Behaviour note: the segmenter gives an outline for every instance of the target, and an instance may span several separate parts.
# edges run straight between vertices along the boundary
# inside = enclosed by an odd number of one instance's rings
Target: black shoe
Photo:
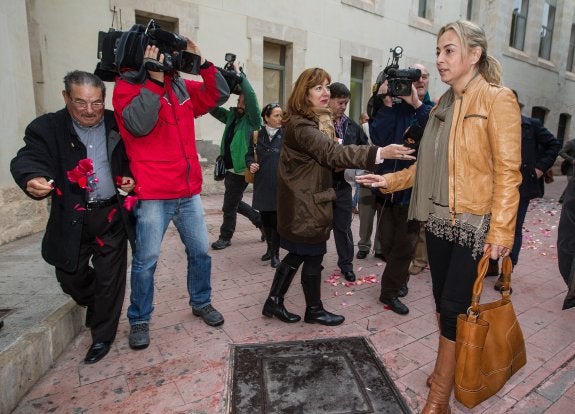
[[[261,261],[266,261],[271,259],[272,255],[272,249],[269,247],[268,247],[264,255],[261,256]]]
[[[220,250],[225,249],[225,248],[230,246],[231,244],[231,240],[225,239],[224,239],[220,237],[216,242],[212,243],[211,247],[216,250]]]
[[[343,272],[343,275],[346,280],[350,282],[354,282],[356,280],[356,276],[354,272],[353,271],[349,271],[347,272]]]
[[[381,253],[375,253],[374,256],[376,258],[378,258],[385,262],[386,262],[386,257]]]
[[[300,316],[287,311],[283,303],[283,298],[270,296],[266,301],[262,310],[262,315],[269,317],[275,317],[286,323],[295,323],[301,320]]]
[[[84,364],[93,364],[101,360],[109,351],[111,346],[111,342],[98,342],[92,344],[89,349],[84,360]]]
[[[327,311],[323,307],[323,305],[307,306],[304,318],[304,322],[309,323],[316,323],[328,326],[335,326],[344,323],[345,317],[341,315],[337,315]]]
[[[404,298],[403,297],[407,296],[407,295],[409,291],[407,284],[408,283],[404,283],[400,288],[398,291],[398,297]]]
[[[149,323],[141,323],[130,326],[129,343],[130,348],[136,350],[143,349],[147,348],[150,342],[149,333]]]
[[[224,324],[224,319],[221,313],[214,308],[210,303],[208,305],[198,309],[196,308],[192,308],[193,315],[201,317],[206,324],[210,326],[218,326]]]
[[[396,297],[392,298],[380,298],[380,302],[390,307],[391,310],[396,313],[401,315],[405,315],[409,313],[409,311],[408,307],[404,304]]]
[[[368,252],[363,250],[359,250],[356,255],[356,258],[359,259],[365,259],[367,256]]]

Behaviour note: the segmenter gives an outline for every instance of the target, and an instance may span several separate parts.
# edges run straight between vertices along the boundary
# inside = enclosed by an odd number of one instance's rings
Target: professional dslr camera
[[[152,18],[146,27],[139,24],[134,25],[129,31],[124,32],[111,29],[107,32],[100,31],[98,35],[98,57],[99,61],[95,73],[105,81],[112,81],[122,70],[129,69],[138,71],[143,67],[147,70],[168,72],[179,71],[191,74],[198,74],[201,61],[201,57],[186,50],[187,46],[187,39],[175,33],[164,31]],[[164,54],[164,61],[161,65],[158,60],[144,59],[144,53],[147,45],[156,45],[159,50],[158,59],[160,54]]]
[[[374,92],[377,92],[382,83],[386,80],[388,81],[388,88],[387,95],[392,97],[401,96],[407,96],[411,95],[413,82],[418,80],[421,76],[421,70],[412,68],[404,69],[399,69],[399,59],[402,57],[403,49],[400,45],[390,49],[392,56],[392,62],[386,66],[384,70],[378,75]]]
[[[225,53],[225,59],[226,63],[223,68],[217,67],[220,72],[226,81],[229,87],[231,93],[240,95],[242,91],[241,85],[243,78],[245,75],[241,66],[239,68],[240,74],[237,74],[234,65],[236,59],[236,55],[232,53]]]

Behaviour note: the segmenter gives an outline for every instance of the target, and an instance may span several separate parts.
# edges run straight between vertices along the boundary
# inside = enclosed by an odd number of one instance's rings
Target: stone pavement
[[[346,286],[338,276],[336,252],[331,238],[324,264],[323,301],[327,309],[345,315],[345,324],[334,328],[302,323],[288,324],[261,316],[261,311],[274,273],[268,262],[259,261],[266,247],[259,241],[260,233],[241,215],[231,246],[221,251],[211,251],[213,263],[212,281],[214,306],[224,314],[226,321],[222,327],[210,328],[192,314],[188,302],[185,279],[186,261],[182,245],[174,228],[168,229],[156,274],[155,309],[151,326],[151,345],[146,350],[132,351],[128,346],[129,325],[125,317],[121,320],[117,338],[109,355],[95,365],[84,365],[82,361],[90,342],[89,332],[84,328],[13,411],[18,414],[41,413],[167,413],[220,414],[228,411],[231,345],[240,344],[358,336],[366,337],[391,375],[412,411],[418,414],[427,395],[425,380],[433,368],[438,337],[428,270],[411,278],[409,295],[404,299],[411,312],[405,316],[396,315],[378,302],[379,278],[385,264],[371,255],[363,260],[355,260],[355,272],[364,282]],[[555,183],[547,186],[546,197],[533,202],[526,220],[523,247],[518,265],[513,274],[513,301],[526,340],[528,363],[496,395],[471,411],[453,400],[453,413],[575,413],[575,310],[562,311],[561,307],[566,288],[558,272],[555,246],[560,207],[555,201],[565,185],[564,177],[557,177]],[[216,240],[221,220],[222,195],[203,196],[211,242]],[[302,316],[305,304],[297,275],[286,297],[286,307]],[[491,287],[495,278],[486,280],[483,301],[496,300],[498,295]],[[356,215],[352,227],[357,238],[358,220]]]

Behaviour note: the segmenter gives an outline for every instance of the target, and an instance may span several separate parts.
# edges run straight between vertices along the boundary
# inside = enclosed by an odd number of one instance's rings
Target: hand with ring
[[[391,144],[386,146],[379,149],[379,156],[381,160],[390,159],[416,160],[415,156],[409,155],[415,152],[415,150],[405,146],[397,144]]]

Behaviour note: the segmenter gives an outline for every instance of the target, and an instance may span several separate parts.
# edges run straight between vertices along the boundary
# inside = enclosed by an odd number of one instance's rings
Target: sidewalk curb
[[[84,310],[71,299],[63,305],[6,349],[0,353],[0,384],[4,384],[0,388],[0,414],[9,414],[17,405],[21,399],[33,386],[36,382],[52,365],[62,352],[83,328]]]

